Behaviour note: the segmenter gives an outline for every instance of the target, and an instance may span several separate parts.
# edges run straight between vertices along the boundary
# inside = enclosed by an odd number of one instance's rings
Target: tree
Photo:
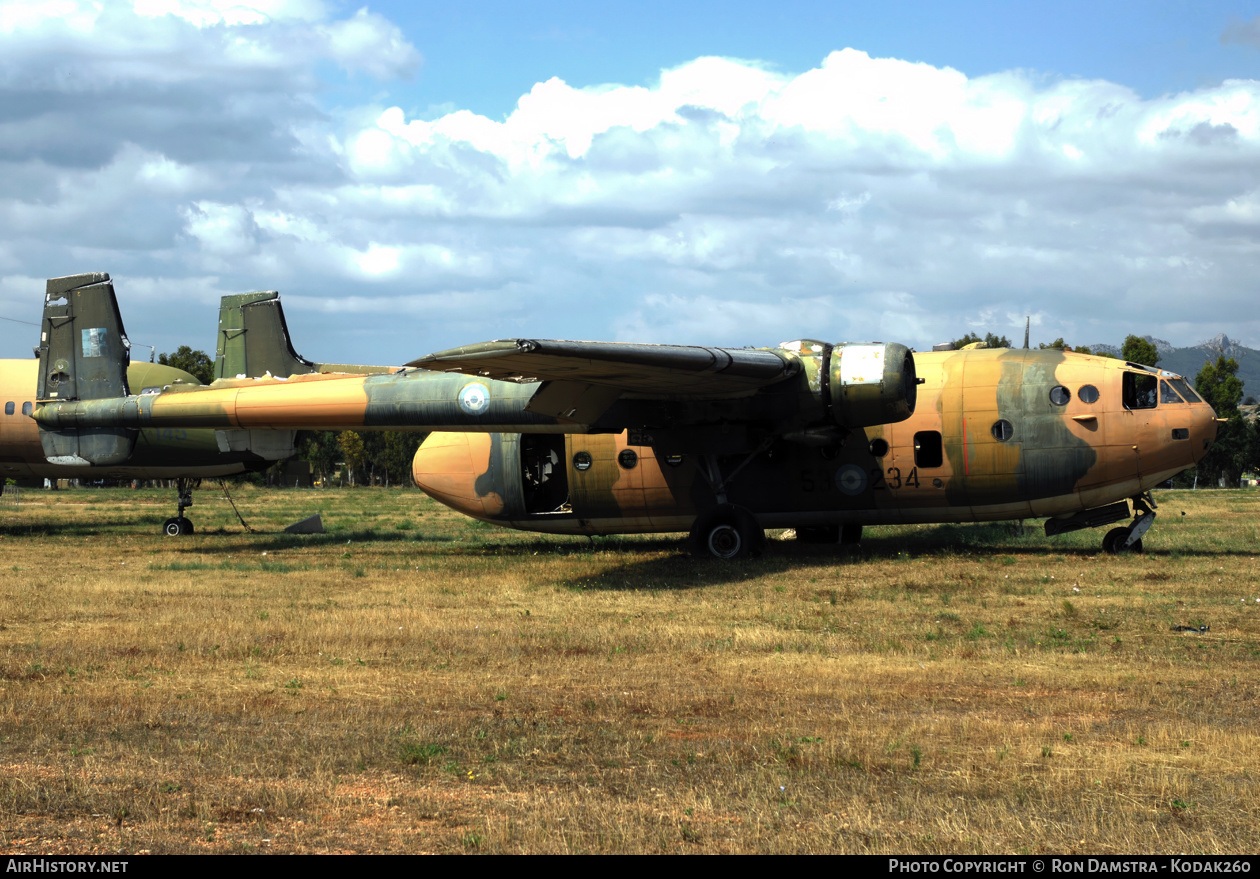
[[[1073,350],[1065,341],[1062,337],[1060,337],[1050,343],[1038,343],[1038,349],[1044,349]]]
[[[1206,362],[1195,379],[1195,389],[1213,408],[1219,418],[1228,419],[1219,425],[1216,440],[1197,466],[1208,482],[1214,482],[1225,487],[1237,487],[1243,471],[1256,465],[1255,454],[1256,450],[1255,433],[1244,421],[1237,407],[1243,396],[1243,382],[1235,376],[1238,369],[1236,360],[1222,356],[1214,363]]]
[[[983,338],[976,334],[972,333],[967,333],[961,338],[953,341],[952,344],[955,350],[961,350],[964,346],[978,342],[983,342],[985,347],[992,348],[1011,348],[1010,340],[1004,336],[998,336],[989,331]]]
[[[1243,396],[1243,382],[1235,376],[1239,367],[1235,358],[1227,358],[1219,355],[1215,363],[1207,361],[1195,378],[1195,389],[1213,407],[1218,417],[1231,418],[1238,414],[1238,406]]]
[[[158,362],[184,371],[192,375],[203,384],[209,384],[214,380],[213,369],[213,362],[205,352],[192,349],[186,345],[182,345],[172,354],[163,353],[159,355]]]
[[[1159,363],[1160,356],[1154,344],[1144,338],[1133,335],[1128,335],[1121,348],[1121,358],[1129,362],[1152,367]]]
[[[358,433],[351,431],[344,431],[337,435],[337,444],[343,454],[345,464],[350,476],[350,482],[352,486],[355,484],[354,473],[366,460],[366,453],[363,439]]]

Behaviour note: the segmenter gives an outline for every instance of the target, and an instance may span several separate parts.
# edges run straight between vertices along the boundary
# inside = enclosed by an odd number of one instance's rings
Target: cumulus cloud
[[[681,63],[647,85],[576,85],[552,78],[525,89],[512,113],[497,120],[460,108],[429,118],[390,104],[329,111],[320,106],[320,71],[329,66],[399,84],[416,71],[420,54],[395,25],[367,8],[336,17],[320,2],[145,2],[127,10],[63,0],[62,16],[43,15],[44,4],[0,3],[0,60],[0,117],[0,281],[103,268],[143,282],[181,277],[190,291],[283,289],[298,346],[323,359],[404,360],[452,344],[516,335],[741,345],[803,337],[897,340],[921,347],[974,330],[1016,333],[1033,313],[1041,334],[1086,344],[1140,332],[1188,344],[1222,329],[1260,345],[1260,326],[1250,318],[1260,184],[1260,83],[1241,80],[1148,101],[1120,83],[1083,80],[1036,81],[1017,71],[972,78],[959,71],[840,49],[798,74],[739,59],[701,58]]]

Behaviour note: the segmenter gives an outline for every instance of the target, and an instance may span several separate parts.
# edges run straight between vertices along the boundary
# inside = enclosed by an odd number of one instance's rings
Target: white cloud
[[[525,90],[513,112],[498,121],[462,108],[421,118],[399,105],[321,110],[319,74],[330,66],[389,80],[414,73],[420,55],[396,25],[366,8],[337,15],[318,2],[148,2],[131,9],[66,1],[54,17],[31,4],[0,1],[0,82],[13,97],[0,108],[0,282],[104,267],[122,277],[172,279],[200,291],[279,288],[300,304],[362,316],[351,322],[291,318],[308,333],[327,332],[308,345],[326,359],[400,360],[459,343],[516,334],[761,345],[797,337],[901,341],[922,347],[973,330],[1017,334],[1025,314],[1038,315],[1040,334],[1085,344],[1147,333],[1185,343],[1216,334],[1229,314],[1230,333],[1260,345],[1260,322],[1252,318],[1255,231],[1260,221],[1260,84],[1246,80],[1145,101],[1122,84],[1085,80],[1035,81],[1017,71],[971,78],[956,70],[841,50],[799,75],[735,59],[700,58],[664,71],[654,84],[578,86],[552,78]]]

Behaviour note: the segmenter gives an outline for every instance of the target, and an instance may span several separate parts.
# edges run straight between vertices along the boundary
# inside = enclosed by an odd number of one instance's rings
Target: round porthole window
[[[889,444],[883,438],[876,438],[870,442],[869,447],[871,455],[877,458],[882,458],[889,452]]]
[[[578,451],[573,458],[573,464],[575,469],[579,471],[587,471],[592,465],[592,458],[589,452],[583,451]]]
[[[995,439],[1004,442],[1010,440],[1013,436],[1013,425],[1008,421],[1003,418],[994,423],[991,432]]]
[[[618,464],[625,469],[631,469],[636,466],[638,459],[637,453],[632,449],[627,448],[621,451],[618,456]]]
[[[1051,389],[1049,394],[1050,400],[1054,405],[1061,406],[1066,405],[1071,399],[1071,393],[1066,387],[1060,386],[1056,386]]]
[[[1094,385],[1085,385],[1080,388],[1078,392],[1078,396],[1081,401],[1088,404],[1095,403],[1099,398],[1099,391]]]

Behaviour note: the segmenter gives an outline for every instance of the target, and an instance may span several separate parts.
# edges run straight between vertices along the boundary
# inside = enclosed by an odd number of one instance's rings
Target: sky
[[[396,364],[460,344],[523,337],[763,347],[794,339],[901,342],[922,351],[968,332],[998,332],[1020,342],[1026,315],[1037,342],[1118,343],[1131,332],[1189,346],[1221,333],[1260,348],[1260,2],[861,3],[777,2],[370,4],[315,0],[0,0],[0,357],[31,356],[46,278],[101,270],[112,274],[135,358],[186,344],[212,353],[220,295],[278,288],[298,352],[318,361]]]

